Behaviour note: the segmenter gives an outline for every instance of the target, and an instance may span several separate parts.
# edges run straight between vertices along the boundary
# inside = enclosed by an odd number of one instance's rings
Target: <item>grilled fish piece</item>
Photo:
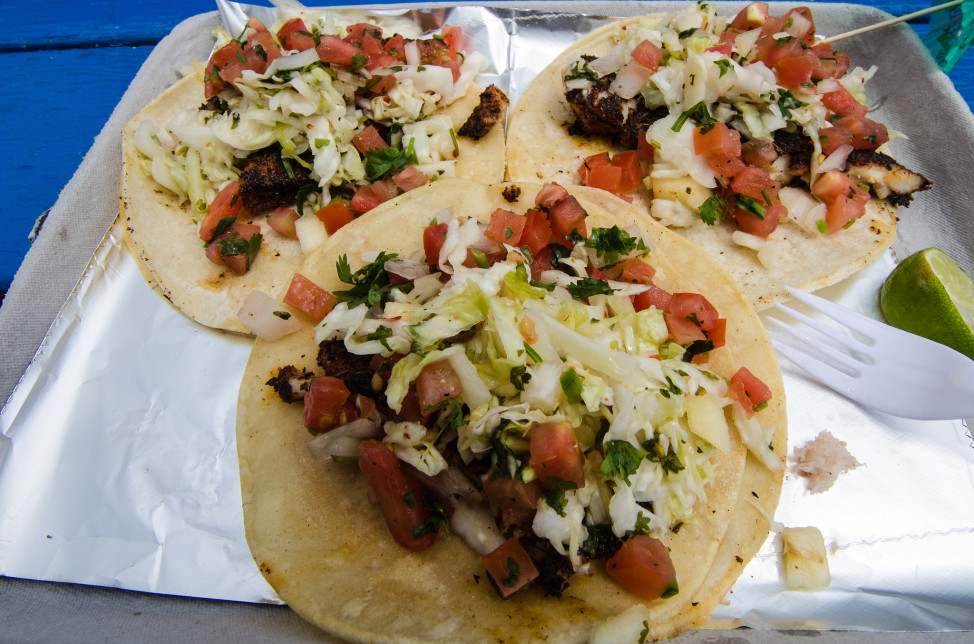
[[[240,176],[240,196],[246,209],[253,213],[257,213],[293,203],[299,189],[312,181],[309,170],[294,160],[288,160],[289,172],[282,157],[280,146],[275,145],[254,152],[247,158]]]
[[[933,184],[928,178],[904,167],[887,155],[873,151],[861,150],[854,150],[847,159],[847,172],[852,180],[869,185],[877,198],[884,199],[893,204],[906,207],[913,200],[913,193],[931,188]]]
[[[480,95],[478,105],[474,108],[470,116],[457,132],[459,136],[469,137],[476,140],[481,138],[489,132],[493,125],[502,119],[505,111],[509,105],[509,98],[499,89],[491,83]]]
[[[853,150],[849,155],[846,162],[846,169],[851,179],[869,186],[876,197],[898,206],[908,206],[913,198],[913,193],[931,188],[933,183],[924,176],[901,165],[888,155],[870,150]],[[780,130],[775,132],[774,143],[782,158],[788,159],[778,168],[785,168],[788,175],[801,176],[808,174],[813,150],[811,139],[802,132],[788,132]]]
[[[569,132],[574,135],[592,135],[601,136],[619,144],[628,149],[637,149],[640,134],[656,121],[667,116],[668,112],[665,106],[649,110],[640,95],[626,101],[607,89],[616,74],[608,74],[588,88],[578,88],[567,90],[565,97],[577,120],[569,126]]]
[[[294,365],[288,365],[280,368],[277,375],[268,380],[266,384],[272,387],[284,402],[289,403],[300,402],[304,400],[304,395],[314,374],[306,370],[298,370]]]

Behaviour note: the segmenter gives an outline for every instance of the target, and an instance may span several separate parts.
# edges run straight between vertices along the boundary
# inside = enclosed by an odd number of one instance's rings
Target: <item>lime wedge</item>
[[[942,250],[930,248],[909,256],[894,269],[882,286],[880,302],[883,313],[891,325],[944,344],[974,359],[974,283]]]

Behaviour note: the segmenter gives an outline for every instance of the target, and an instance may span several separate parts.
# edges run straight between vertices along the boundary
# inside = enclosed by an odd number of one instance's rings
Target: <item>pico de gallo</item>
[[[732,19],[717,17],[715,4],[697,2],[657,23],[645,20],[618,28],[612,50],[602,57],[583,55],[569,63],[564,73],[567,100],[579,119],[574,126],[589,134],[607,135],[631,150],[610,156],[604,153],[586,158],[578,169],[580,184],[602,188],[628,199],[643,184],[652,192],[651,214],[668,226],[687,227],[701,220],[712,227],[722,220],[747,236],[735,235],[735,242],[756,247],[771,236],[780,222],[788,219],[811,235],[834,234],[861,218],[870,197],[889,198],[892,203],[908,205],[912,192],[930,187],[926,178],[901,168],[911,176],[910,188],[889,185],[885,178],[894,163],[885,153],[893,133],[869,116],[864,86],[875,70],[851,69],[848,55],[816,40],[815,22],[809,7],[794,7],[781,16],[770,15],[768,2],[752,2]]]
[[[652,251],[637,228],[590,228],[584,207],[559,184],[546,184],[525,214],[497,208],[487,222],[458,218],[449,208],[437,213],[423,232],[422,251],[410,257],[370,251],[356,271],[344,254],[336,264],[337,275],[347,288],[330,292],[329,310],[315,329],[320,374],[285,366],[268,382],[285,401],[303,405],[311,453],[333,467],[358,465],[395,541],[406,549],[425,550],[446,530],[460,536],[478,554],[497,591],[505,598],[534,581],[549,595],[560,595],[572,575],[603,561],[606,572],[628,590],[648,601],[678,593],[677,575],[661,536],[691,522],[715,475],[715,454],[731,448],[726,406],[746,444],[772,469],[782,469],[780,458],[768,448],[774,427],[763,427],[758,417],[772,395],[768,387],[743,366],[728,379],[706,368],[710,355],[725,345],[726,320],[702,294],[667,291],[655,284]],[[317,287],[301,276],[298,290]]]
[[[254,217],[265,216],[267,225],[280,235],[297,239],[307,254],[338,228],[384,201],[444,175],[451,175],[460,149],[453,120],[442,108],[465,95],[486,61],[479,53],[464,54],[460,27],[445,26],[432,38],[411,38],[370,23],[340,24],[335,15],[308,11],[268,26],[251,17],[241,33],[232,35],[219,28],[215,50],[202,69],[204,102],[201,108],[182,112],[165,125],[144,120],[134,134],[144,172],[191,207],[208,258],[240,275],[250,269],[263,238]]]

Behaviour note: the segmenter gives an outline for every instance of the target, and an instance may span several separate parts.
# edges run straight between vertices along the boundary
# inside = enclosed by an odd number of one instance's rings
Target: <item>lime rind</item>
[[[883,314],[891,325],[946,345],[974,359],[974,285],[957,264],[939,249],[929,248],[907,257],[893,270],[882,287],[880,301]]]

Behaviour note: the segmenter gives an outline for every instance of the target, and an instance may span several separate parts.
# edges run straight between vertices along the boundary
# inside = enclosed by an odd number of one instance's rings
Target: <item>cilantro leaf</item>
[[[702,220],[708,225],[713,226],[718,219],[722,219],[727,216],[729,211],[727,201],[725,197],[719,194],[715,193],[702,204],[699,211]]]
[[[372,181],[383,179],[388,175],[396,172],[408,165],[415,165],[418,161],[413,145],[414,141],[410,140],[406,148],[400,149],[388,146],[371,148],[365,154],[365,168],[367,177]]]
[[[344,283],[352,285],[352,289],[344,290],[337,290],[333,292],[338,302],[346,302],[349,308],[353,308],[358,305],[364,303],[370,307],[382,302],[389,286],[389,276],[383,265],[389,260],[395,258],[398,254],[381,252],[373,262],[364,266],[353,274],[350,269],[346,254],[339,257],[336,267],[339,279]]]
[[[631,235],[614,224],[611,228],[594,228],[584,243],[585,247],[596,249],[596,254],[607,265],[615,264],[621,256],[627,256],[635,250],[648,250],[642,239]]]
[[[568,286],[568,290],[572,297],[576,299],[580,299],[601,294],[610,295],[616,290],[609,286],[606,280],[584,277],[573,283]]]
[[[600,472],[607,478],[612,477],[621,478],[630,486],[629,477],[636,472],[645,455],[637,448],[627,441],[623,440],[612,440],[604,443],[605,453]]]

